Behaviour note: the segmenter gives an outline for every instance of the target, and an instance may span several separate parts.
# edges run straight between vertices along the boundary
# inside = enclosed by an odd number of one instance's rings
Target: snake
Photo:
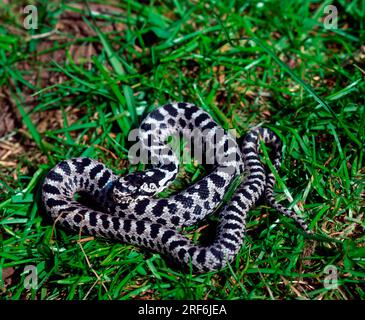
[[[171,102],[156,108],[144,118],[137,130],[137,160],[147,164],[145,171],[136,171],[120,176],[101,162],[88,157],[79,157],[61,161],[48,172],[42,184],[42,202],[46,211],[57,224],[66,229],[86,235],[104,238],[150,249],[170,258],[184,268],[192,268],[194,272],[200,273],[221,270],[234,260],[243,244],[245,238],[247,214],[257,203],[259,199],[263,198],[280,213],[292,219],[305,233],[312,233],[305,221],[293,211],[286,208],[275,200],[273,193],[275,174],[263,164],[260,158],[260,141],[270,148],[271,161],[276,170],[280,168],[282,142],[276,134],[268,128],[260,126],[249,130],[240,144],[229,131],[223,129],[208,112],[192,103],[182,102]],[[167,197],[161,197],[160,193],[170,186],[178,175],[180,166],[178,153],[171,144],[171,137],[180,137],[197,147],[196,157],[206,156],[205,162],[209,164],[211,169],[206,175],[186,188]],[[198,244],[182,233],[183,228],[194,225],[218,210],[218,223],[214,239],[207,245]],[[239,178],[239,184],[228,201],[224,199],[235,180]],[[80,201],[77,195],[81,195],[87,201]]]

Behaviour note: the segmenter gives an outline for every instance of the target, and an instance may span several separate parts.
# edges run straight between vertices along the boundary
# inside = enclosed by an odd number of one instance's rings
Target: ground
[[[2,299],[348,299],[365,299],[364,195],[365,89],[365,5],[359,0],[325,1],[156,1],[103,1],[97,2],[35,1],[31,2],[0,0],[0,269],[1,273],[0,292]],[[167,263],[164,256],[134,246],[76,235],[54,227],[40,206],[39,187],[45,174],[60,160],[78,156],[89,156],[103,162],[120,175],[137,168],[128,164],[128,134],[150,110],[171,100],[193,102],[205,109],[226,129],[235,129],[237,136],[243,136],[250,127],[261,124],[273,129],[283,140],[283,162],[275,189],[277,200],[294,209],[310,223],[310,227],[319,237],[310,240],[264,203],[250,211],[244,245],[233,264],[224,270],[198,275],[187,273]],[[204,173],[201,166],[185,165],[171,191],[180,190]],[[184,231],[189,238],[203,238],[212,217],[198,226]],[[23,9],[30,4],[37,6],[36,19]],[[331,15],[337,11],[337,28]]]

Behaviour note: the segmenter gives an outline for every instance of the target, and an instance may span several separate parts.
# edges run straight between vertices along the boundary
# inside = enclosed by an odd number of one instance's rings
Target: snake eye
[[[156,190],[157,188],[157,186],[156,185],[151,183],[150,185],[149,183],[149,188],[152,190]]]

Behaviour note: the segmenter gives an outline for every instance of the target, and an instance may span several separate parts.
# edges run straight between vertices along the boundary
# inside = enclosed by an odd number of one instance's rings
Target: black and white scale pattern
[[[78,158],[62,161],[49,172],[42,186],[42,198],[46,210],[57,223],[71,230],[146,247],[166,254],[185,266],[192,265],[196,272],[205,272],[222,268],[235,257],[243,242],[247,212],[252,208],[260,197],[264,196],[270,204],[281,213],[294,219],[299,226],[309,233],[308,227],[299,216],[277,203],[273,196],[274,174],[266,171],[259,158],[258,146],[260,138],[273,149],[274,157],[273,162],[276,168],[280,167],[281,142],[271,130],[262,127],[251,130],[245,137],[240,150],[234,138],[226,132],[203,110],[191,104],[182,102],[167,104],[151,112],[140,125],[138,136],[141,148],[145,151],[146,158],[154,163],[151,169],[141,172],[131,173],[122,177],[117,176],[103,164],[89,158]],[[215,168],[206,176],[183,191],[166,199],[152,197],[169,185],[175,178],[178,172],[178,158],[167,142],[167,138],[172,135],[182,135],[189,139],[193,138],[204,145],[204,152],[215,151]],[[216,238],[210,246],[201,246],[194,243],[179,233],[181,227],[191,225],[203,219],[219,205],[233,180],[244,171],[246,176],[227,205],[220,210]],[[81,193],[96,201],[102,209],[94,210],[74,200],[76,193]]]

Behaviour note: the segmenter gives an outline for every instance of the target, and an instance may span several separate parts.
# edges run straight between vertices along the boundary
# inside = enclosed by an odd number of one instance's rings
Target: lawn
[[[365,299],[365,167],[364,163],[365,123],[365,3],[359,0],[321,1],[140,1],[16,1],[0,0],[0,274],[0,298],[5,299],[235,299]],[[40,186],[45,175],[59,161],[73,157],[86,156],[99,160],[119,174],[145,169],[142,165],[133,166],[128,163],[128,134],[152,109],[170,101],[190,101],[204,108],[226,129],[235,129],[238,136],[242,136],[253,126],[261,124],[274,130],[283,140],[283,161],[275,191],[279,202],[295,210],[307,221],[316,235],[314,239],[305,236],[266,204],[262,203],[249,212],[245,241],[235,261],[224,270],[196,275],[169,264],[163,255],[130,245],[70,233],[54,226],[40,206]],[[165,195],[184,188],[204,175],[204,167],[191,164],[182,166],[177,180]],[[183,232],[193,239],[205,238],[207,227],[215,220],[214,216]],[[336,13],[330,3],[337,9],[337,27],[330,15]]]

